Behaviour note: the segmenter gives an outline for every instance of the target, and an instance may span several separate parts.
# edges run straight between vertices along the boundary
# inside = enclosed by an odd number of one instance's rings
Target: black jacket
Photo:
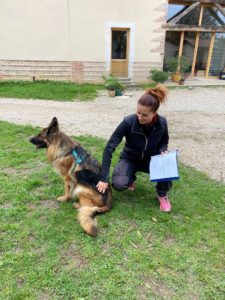
[[[125,136],[125,145],[120,155],[120,158],[134,161],[138,162],[144,159],[148,164],[152,155],[160,154],[162,151],[166,151],[167,149],[169,139],[167,123],[166,118],[162,116],[158,116],[158,119],[154,125],[148,128],[144,125],[140,125],[138,120],[136,114],[125,117],[124,119],[119,125],[113,133],[108,142],[106,146],[103,154],[102,165],[102,169],[101,173],[100,180],[106,182],[109,180],[109,172],[111,163],[112,155],[116,148],[120,143]]]

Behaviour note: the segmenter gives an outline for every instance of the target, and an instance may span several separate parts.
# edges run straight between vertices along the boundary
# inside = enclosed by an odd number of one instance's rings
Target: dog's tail
[[[81,226],[87,234],[91,235],[92,236],[96,236],[97,234],[97,221],[95,217],[96,215],[100,213],[104,213],[108,211],[112,208],[112,193],[111,188],[110,186],[108,190],[103,197],[105,197],[104,201],[105,205],[101,207],[93,206],[81,206],[78,210],[78,220]]]
[[[100,209],[100,208],[96,206],[93,207],[89,206],[83,206],[78,209],[78,220],[81,226],[87,234],[91,235],[92,236],[96,236],[97,234],[97,221],[95,218],[96,214],[102,212],[98,210]]]

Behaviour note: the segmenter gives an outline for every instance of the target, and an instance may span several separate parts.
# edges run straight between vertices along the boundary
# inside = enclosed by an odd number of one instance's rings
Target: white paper
[[[177,160],[177,152],[178,151],[174,150],[170,151],[166,154],[162,155],[156,155],[151,157],[150,166],[150,180],[153,181],[160,181],[175,180],[179,179],[178,167]]]

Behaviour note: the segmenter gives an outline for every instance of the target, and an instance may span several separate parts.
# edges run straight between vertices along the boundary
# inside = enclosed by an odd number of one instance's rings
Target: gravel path
[[[160,109],[160,113],[166,116],[169,124],[170,138],[170,149],[178,148],[180,153],[180,160],[186,164],[208,173],[210,177],[220,181],[225,182],[225,160],[224,156],[225,142],[225,88],[195,88],[192,90],[172,90],[169,95],[167,104]],[[94,102],[62,102],[39,100],[8,99],[0,98],[0,119],[17,124],[28,124],[43,127],[47,126],[53,116],[57,117],[59,121],[61,129],[69,135],[81,135],[88,134],[101,137],[108,139],[114,129],[123,118],[124,116],[135,112],[137,99],[142,95],[144,91],[134,90],[128,92],[132,97],[125,96],[116,98],[110,98],[103,92]]]

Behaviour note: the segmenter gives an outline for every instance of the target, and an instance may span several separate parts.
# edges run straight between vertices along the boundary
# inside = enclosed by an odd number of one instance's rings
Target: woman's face
[[[137,117],[139,121],[140,124],[143,125],[151,123],[152,120],[156,114],[156,112],[152,112],[148,106],[140,105],[142,104],[137,104]]]

